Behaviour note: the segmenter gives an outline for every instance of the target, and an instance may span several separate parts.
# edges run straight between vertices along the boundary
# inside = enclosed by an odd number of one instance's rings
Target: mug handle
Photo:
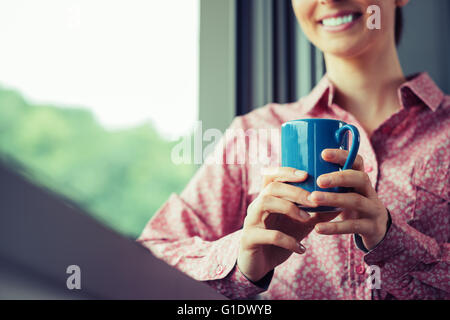
[[[360,137],[358,129],[354,126],[348,124],[342,127],[336,132],[335,137],[338,143],[338,144],[342,145],[342,140],[344,136],[344,135],[347,131],[351,131],[352,135],[352,144],[350,150],[349,155],[343,167],[343,170],[351,169],[356,158],[359,149],[360,143]]]

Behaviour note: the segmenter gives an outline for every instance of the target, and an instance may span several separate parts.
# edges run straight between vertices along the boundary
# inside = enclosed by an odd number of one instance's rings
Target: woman
[[[148,224],[138,240],[155,254],[198,280],[205,281],[229,298],[249,298],[259,294],[262,298],[279,299],[433,299],[450,297],[449,195],[450,191],[450,101],[425,73],[405,79],[397,54],[396,41],[400,26],[398,12],[409,0],[355,0],[341,1],[293,0],[292,4],[301,27],[311,42],[324,52],[327,74],[308,96],[295,103],[284,105],[271,104],[234,120],[231,129],[279,128],[283,122],[301,118],[330,118],[342,120],[357,126],[361,134],[360,152],[352,169],[324,175],[317,179],[321,187],[352,187],[354,192],[343,194],[314,192],[310,193],[285,182],[303,182],[307,177],[307,173],[277,166],[260,174],[260,167],[247,164],[205,164],[180,196],[173,195]],[[337,206],[345,209],[339,214],[310,214],[299,209],[295,204]],[[324,150],[322,156],[325,161],[344,164],[348,152],[341,150]],[[373,15],[366,8],[375,4],[380,8],[381,30],[367,28],[367,21]],[[237,153],[248,151],[234,139],[226,139],[218,150],[219,156],[237,147]],[[276,152],[276,147],[268,142],[268,148]]]

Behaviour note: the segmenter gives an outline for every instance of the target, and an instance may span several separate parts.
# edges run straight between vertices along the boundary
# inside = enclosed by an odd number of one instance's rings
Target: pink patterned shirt
[[[276,268],[268,286],[261,286],[246,279],[236,266],[241,231],[248,206],[257,196],[261,189],[261,168],[267,165],[245,163],[224,164],[204,163],[180,196],[173,194],[170,198],[147,224],[138,241],[158,257],[197,280],[204,281],[226,296],[233,299],[247,299],[258,295],[263,299],[450,299],[450,293],[450,106],[450,96],[445,96],[425,72],[410,79],[399,88],[398,93],[402,109],[385,121],[369,137],[355,118],[333,102],[334,89],[326,75],[310,94],[297,102],[284,105],[271,104],[235,119],[231,125],[232,129],[280,129],[282,122],[303,118],[333,118],[355,125],[361,133],[361,144],[359,153],[364,159],[366,170],[379,197],[391,214],[392,222],[384,239],[372,251],[364,252],[354,235],[319,235],[314,231],[302,241],[307,250],[303,255],[294,254],[285,262]],[[249,151],[247,143],[239,144],[236,139],[224,138],[216,149],[215,158],[235,149],[235,155]],[[379,289],[372,289],[367,283],[369,266],[379,266],[381,283]],[[274,156],[271,165],[280,165],[279,145],[267,138],[267,147]]]

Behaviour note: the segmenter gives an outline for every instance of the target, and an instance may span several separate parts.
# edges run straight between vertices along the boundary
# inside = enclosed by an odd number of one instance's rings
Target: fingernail
[[[266,167],[261,169],[261,173],[264,175],[274,175],[276,172],[277,168],[270,167]]]
[[[334,159],[336,156],[336,152],[333,150],[326,150],[324,153],[325,156],[329,159]]]
[[[326,177],[319,177],[318,182],[321,185],[326,186],[330,184],[331,183],[331,179],[330,178],[325,176]]]
[[[323,225],[316,225],[315,230],[316,228],[316,232],[321,233],[326,232],[327,230],[327,226]]]
[[[298,253],[301,254],[305,253],[306,252],[306,248],[299,242],[297,243],[298,245]]]
[[[314,195],[315,200],[310,199],[312,198],[312,192],[310,195],[308,200],[315,202],[313,201],[319,201],[324,200],[324,195],[322,193],[316,192]]]
[[[297,170],[296,172],[295,170],[295,175],[301,177],[305,177],[307,173],[305,171]]]
[[[313,201],[312,202],[311,195],[312,194],[309,194],[306,199],[309,203],[310,206],[315,207],[318,205]]]
[[[307,219],[311,218],[311,215],[306,212],[302,210],[300,210],[300,216],[304,219],[306,220]]]

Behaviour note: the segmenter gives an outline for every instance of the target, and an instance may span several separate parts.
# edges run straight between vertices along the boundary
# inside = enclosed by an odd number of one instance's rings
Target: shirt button
[[[356,267],[356,273],[361,275],[365,273],[365,271],[366,271],[364,266],[362,265],[360,265]]]
[[[370,166],[366,166],[365,170],[368,174],[369,173],[373,171],[373,167],[369,165]]]
[[[223,273],[224,269],[222,265],[218,265],[216,269],[216,274],[219,275]]]

